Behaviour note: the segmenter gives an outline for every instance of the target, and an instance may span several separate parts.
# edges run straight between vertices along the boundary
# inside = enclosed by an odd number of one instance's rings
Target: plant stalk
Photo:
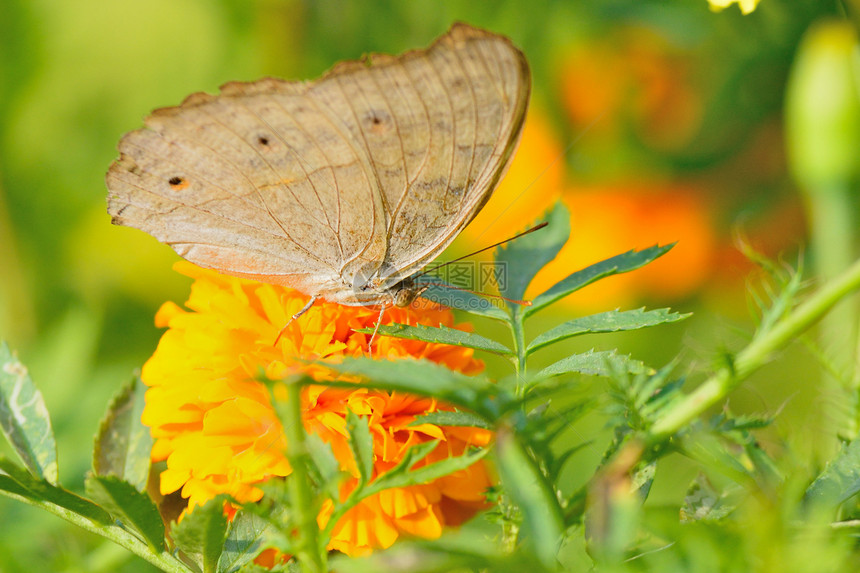
[[[167,573],[188,573],[192,570],[179,559],[167,551],[155,552],[144,542],[128,531],[117,525],[103,525],[95,523],[86,517],[60,506],[47,501],[38,502],[9,492],[3,492],[4,495],[29,505],[43,509],[81,528],[105,538],[124,548]]]
[[[822,287],[806,301],[781,320],[769,331],[756,338],[737,355],[732,365],[722,368],[668,411],[650,430],[646,438],[650,445],[665,441],[707,410],[721,401],[745,379],[769,360],[772,353],[782,348],[818,321],[837,303],[850,293],[860,288],[860,259],[843,273]]]
[[[524,317],[519,308],[515,306],[512,309],[511,321],[510,322],[515,351],[516,351],[516,361],[514,364],[516,369],[517,379],[516,396],[521,397],[525,386],[523,382],[526,372],[526,348],[524,330]]]
[[[301,394],[302,386],[298,381],[287,381],[288,396],[285,410],[284,429],[287,441],[287,456],[292,472],[288,479],[292,524],[295,528],[295,532],[285,532],[288,536],[293,538],[295,555],[303,571],[310,573],[323,573],[327,570],[326,555],[319,543],[319,528],[314,510],[307,466],[309,456],[302,416]]]

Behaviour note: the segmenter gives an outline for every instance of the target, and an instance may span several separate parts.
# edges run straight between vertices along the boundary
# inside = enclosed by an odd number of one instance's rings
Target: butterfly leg
[[[295,320],[296,320],[311,308],[318,298],[316,295],[310,297],[310,299],[306,305],[295,314],[293,315],[279,332],[272,346],[276,346],[290,324]]]
[[[372,344],[377,334],[385,311],[389,307],[385,304],[382,304],[380,310],[379,316],[373,332],[370,339],[368,343],[368,354],[372,355]]]

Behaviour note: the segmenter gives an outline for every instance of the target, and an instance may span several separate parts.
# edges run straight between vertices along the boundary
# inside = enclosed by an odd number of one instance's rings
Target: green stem
[[[828,185],[821,184],[807,191],[807,209],[810,219],[810,243],[815,275],[826,281],[830,280],[849,267],[853,260],[855,229],[854,205],[851,198],[852,190],[850,183],[832,183]],[[856,436],[857,413],[852,411],[846,416],[845,404],[855,404],[856,380],[852,372],[856,347],[856,333],[858,318],[858,300],[847,299],[840,302],[838,310],[823,317],[819,330],[822,347],[827,349],[828,355],[833,361],[838,375],[826,377],[826,381],[841,398],[827,402],[828,410],[823,414],[822,421],[831,427],[829,434],[840,435],[850,438]]]
[[[156,553],[144,542],[120,526],[98,524],[83,516],[70,510],[47,501],[38,501],[6,492],[2,493],[7,496],[29,505],[43,509],[81,528],[105,538],[135,554],[163,571],[170,573],[189,573],[191,569],[171,553],[164,551]]]
[[[666,440],[708,409],[721,401],[746,378],[769,360],[771,353],[783,347],[815,323],[842,298],[860,287],[860,259],[838,277],[823,286],[815,294],[780,321],[770,330],[757,337],[739,353],[731,366],[724,367],[670,409],[650,430],[648,440],[651,444]]]
[[[288,479],[292,525],[296,528],[295,532],[285,532],[289,535],[293,533],[295,555],[303,570],[312,573],[322,573],[327,570],[325,550],[319,545],[319,527],[316,520],[317,516],[314,510],[307,466],[309,456],[303,423],[301,395],[302,385],[296,381],[287,381],[288,396],[285,410],[284,429],[287,442],[287,456],[292,472]]]
[[[512,310],[512,314],[510,323],[516,356],[516,360],[515,365],[517,377],[517,382],[516,395],[521,397],[524,386],[522,382],[526,373],[526,348],[524,330],[524,317],[516,305]]]

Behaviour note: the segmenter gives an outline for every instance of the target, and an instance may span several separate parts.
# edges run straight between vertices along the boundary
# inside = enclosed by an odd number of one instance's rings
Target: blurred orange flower
[[[538,274],[527,293],[527,298],[535,296],[576,270],[635,248],[640,250],[656,244],[678,243],[668,254],[637,271],[608,278],[565,299],[566,303],[574,307],[590,309],[608,307],[616,308],[638,303],[644,298],[671,299],[688,295],[702,287],[709,276],[718,242],[709,215],[708,205],[696,189],[672,183],[648,186],[635,184],[587,189],[580,188],[565,194],[564,201],[571,212],[571,237],[555,259]]]
[[[662,36],[646,28],[626,27],[614,32],[610,37],[590,41],[586,44],[569,48],[559,68],[563,104],[574,128],[580,130],[588,129],[592,134],[591,141],[602,136],[609,140],[606,144],[616,147],[615,139],[630,128],[649,145],[660,150],[676,150],[682,148],[696,133],[702,121],[703,107],[701,97],[693,87],[688,55],[672,45]]]
[[[163,495],[180,490],[190,510],[223,492],[241,502],[258,501],[264,493],[257,485],[268,479],[288,475],[291,470],[284,454],[287,443],[265,386],[254,379],[262,372],[273,380],[300,370],[322,381],[331,376],[325,368],[307,365],[306,360],[338,361],[344,356],[366,355],[369,336],[354,330],[374,326],[379,310],[318,302],[289,326],[276,345],[272,345],[282,327],[307,301],[307,297],[290,289],[222,275],[182,261],[175,269],[195,279],[185,310],[168,301],[156,315],[157,326],[168,327],[152,357],[144,364],[142,378],[149,387],[143,418],[156,440],[151,457],[156,461],[167,460],[159,486]],[[305,428],[330,444],[343,470],[358,476],[348,445],[346,415],[348,410],[367,417],[374,440],[375,477],[394,466],[412,445],[432,440],[440,440],[428,462],[463,453],[470,445],[485,446],[492,436],[483,430],[410,424],[420,415],[447,407],[433,399],[376,391],[358,384],[354,389],[331,388],[321,385],[306,388],[303,396]],[[486,505],[483,491],[492,484],[486,467],[481,461],[467,469],[424,485],[385,491],[360,503],[337,524],[329,547],[354,555],[389,546],[401,535],[439,537],[444,526],[458,524]],[[475,373],[483,368],[470,349],[379,336],[374,342],[374,357],[390,359],[425,358],[464,373]],[[387,309],[383,322],[454,326],[451,312],[421,305],[403,309]],[[318,516],[321,524],[328,522],[332,507],[329,502]],[[342,485],[344,496],[356,486],[355,477]]]
[[[511,237],[528,223],[537,219],[559,199],[562,190],[565,165],[564,151],[553,132],[551,125],[539,108],[533,106],[529,109],[519,147],[505,176],[493,193],[487,203],[458,239],[460,246],[465,242],[474,250]]]

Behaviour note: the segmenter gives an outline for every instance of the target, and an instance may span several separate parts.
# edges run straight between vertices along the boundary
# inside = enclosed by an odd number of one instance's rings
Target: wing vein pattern
[[[119,145],[120,156],[107,172],[108,208],[114,223],[143,229],[193,263],[225,273],[287,286],[342,304],[375,304],[391,302],[401,282],[439,255],[480,210],[507,169],[521,133],[530,91],[528,66],[522,53],[505,37],[458,23],[429,47],[396,56],[373,54],[362,60],[338,64],[317,81],[293,82],[267,78],[254,82],[225,84],[218,95],[194,93],[178,106],[158,109],[144,120],[144,127],[124,135]]]

